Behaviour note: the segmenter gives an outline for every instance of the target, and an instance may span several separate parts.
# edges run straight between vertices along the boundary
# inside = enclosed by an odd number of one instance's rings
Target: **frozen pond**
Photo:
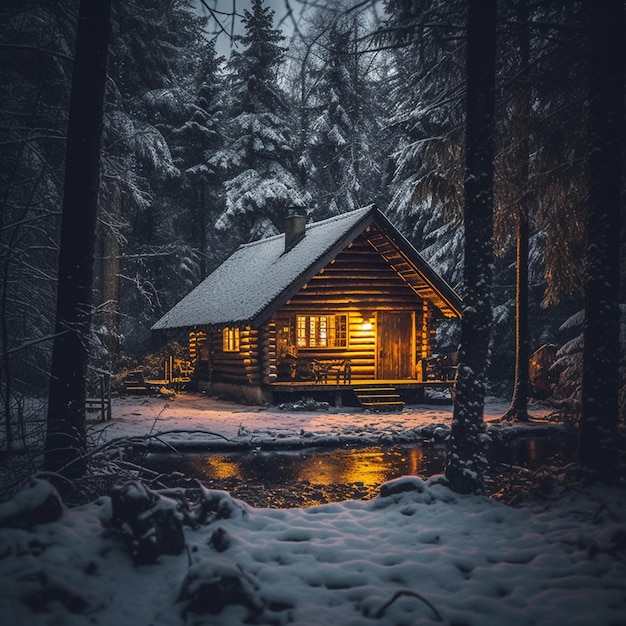
[[[382,447],[346,447],[335,449],[310,448],[294,451],[265,451],[259,450],[223,453],[186,453],[181,456],[172,453],[162,452],[142,454],[133,460],[150,469],[165,474],[178,474],[197,479],[210,488],[227,490],[236,497],[256,506],[284,508],[298,506],[307,506],[349,499],[365,499],[375,497],[381,484],[402,475],[416,475],[425,478],[442,472],[445,460],[445,445],[413,445]],[[492,455],[492,464],[510,464],[533,470],[543,465],[570,459],[574,452],[574,442],[564,438],[546,438],[518,439]]]

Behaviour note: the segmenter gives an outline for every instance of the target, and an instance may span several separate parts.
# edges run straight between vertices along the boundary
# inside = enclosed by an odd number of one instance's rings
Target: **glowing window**
[[[225,327],[223,330],[223,352],[238,352],[240,349],[240,332],[239,328],[229,327]]]
[[[348,341],[347,324],[347,315],[298,315],[296,322],[296,331],[297,346],[300,348],[330,348],[347,347]]]

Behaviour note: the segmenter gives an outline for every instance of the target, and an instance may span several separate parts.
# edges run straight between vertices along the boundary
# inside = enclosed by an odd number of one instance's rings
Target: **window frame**
[[[225,326],[222,331],[222,352],[227,353],[236,353],[240,352],[240,327]]]
[[[344,350],[349,348],[349,313],[296,313],[295,318],[295,337],[297,350]],[[326,335],[326,345],[320,345],[320,339]],[[312,346],[311,337],[315,338]]]

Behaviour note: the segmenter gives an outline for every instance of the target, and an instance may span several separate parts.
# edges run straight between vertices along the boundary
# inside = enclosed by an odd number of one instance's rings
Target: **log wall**
[[[231,352],[223,350],[223,340],[222,329],[213,329],[209,332],[211,380],[217,382],[225,381],[229,382],[244,383],[252,382],[249,377],[254,375],[255,370],[253,362],[255,351],[257,331],[246,327],[240,330],[240,350]]]

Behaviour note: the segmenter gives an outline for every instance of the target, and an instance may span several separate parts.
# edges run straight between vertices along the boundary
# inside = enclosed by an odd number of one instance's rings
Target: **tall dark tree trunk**
[[[44,465],[45,469],[69,477],[75,477],[84,474],[85,424],[85,382],[92,310],[92,289],[100,171],[100,153],[111,0],[81,0],[80,4],[67,136],[66,161],[57,293],[56,332],[53,348]]]
[[[515,313],[515,372],[514,385],[511,403],[503,419],[524,422],[528,421],[529,361],[529,331],[528,310],[529,298],[528,275],[529,249],[529,214],[528,207],[530,87],[528,75],[529,67],[529,14],[527,0],[522,0],[519,5],[518,18],[520,31],[520,66],[518,77],[515,117],[513,121],[514,127],[515,147],[513,157],[514,165],[517,169],[516,183],[518,196],[516,211],[516,290]]]
[[[484,490],[484,474],[486,466],[482,436],[484,429],[483,417],[486,369],[488,364],[490,336],[492,320],[491,293],[493,266],[493,180],[495,147],[495,74],[496,0],[469,0],[468,4],[466,157],[464,218],[465,238],[464,277],[464,299],[459,360],[450,444],[445,473],[452,489],[461,493],[470,493]]]
[[[623,150],[624,80],[624,8],[622,2],[599,2],[588,0],[587,4],[590,17],[590,45],[589,114],[591,142],[587,246],[585,260],[585,304],[581,418],[579,434],[579,463],[602,480],[613,481],[617,460],[616,446],[619,384],[619,346],[620,228],[621,217],[620,203]]]
[[[124,198],[116,197],[108,208],[114,224],[108,225],[103,225],[101,236],[102,240],[102,301],[104,305],[103,321],[108,332],[106,339],[106,346],[109,356],[109,369],[114,372],[119,362],[121,346],[120,341],[120,246],[118,234],[114,229],[124,211]]]
[[[506,419],[522,422],[528,421],[529,359],[529,333],[528,310],[529,295],[528,290],[529,225],[527,207],[519,207],[516,240],[516,273],[515,334],[516,338],[515,357],[515,373],[513,394],[510,407],[504,417]]]

